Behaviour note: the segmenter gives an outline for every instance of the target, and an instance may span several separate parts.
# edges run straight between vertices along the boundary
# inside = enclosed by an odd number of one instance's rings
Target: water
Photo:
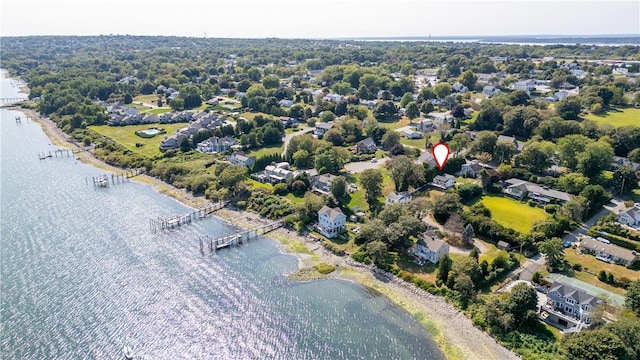
[[[161,133],[161,131],[155,128],[149,128],[151,129],[146,129],[139,131],[146,134],[147,135],[154,136]]]
[[[148,229],[148,218],[188,212],[188,208],[143,184],[131,182],[96,190],[90,179],[104,172],[68,157],[39,160],[36,153],[55,149],[38,125],[22,117],[20,125],[15,122],[16,113],[0,108],[0,241],[1,291],[0,350],[3,359],[121,359],[124,344],[130,344],[140,359],[443,359],[442,354],[420,325],[404,311],[397,308],[386,298],[369,292],[361,286],[340,280],[326,280],[308,283],[288,282],[283,275],[297,268],[297,258],[282,252],[279,245],[270,239],[263,239],[211,255],[201,255],[197,238],[203,234],[220,235],[231,233],[235,228],[215,219],[206,219],[172,232],[153,234]],[[9,97],[16,91],[3,79],[2,97]]]

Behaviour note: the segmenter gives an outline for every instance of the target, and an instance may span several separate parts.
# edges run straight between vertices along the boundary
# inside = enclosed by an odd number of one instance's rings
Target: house
[[[420,132],[425,133],[431,132],[436,130],[436,125],[433,120],[427,119],[423,119],[416,123],[416,130]]]
[[[526,91],[527,93],[531,91],[535,91],[536,87],[535,86],[536,84],[534,80],[528,79],[526,80],[522,80],[518,81],[513,84],[513,89],[515,90],[519,90]]]
[[[635,162],[630,161],[627,157],[624,157],[614,156],[614,162],[610,165],[612,165],[612,168],[616,168],[620,166],[626,166],[630,167],[635,171],[640,171],[640,164]]]
[[[328,194],[331,190],[332,185],[337,176],[330,174],[323,174],[314,177],[311,182],[312,189],[324,194]]]
[[[422,133],[420,132],[408,129],[406,129],[402,131],[403,136],[408,139],[417,139],[422,138]]]
[[[548,302],[545,307],[574,319],[585,324],[591,324],[590,314],[597,306],[603,304],[603,300],[595,296],[589,294],[583,290],[560,282],[554,282],[551,286],[548,292]],[[569,327],[568,324],[564,327]]]
[[[464,93],[468,91],[468,87],[465,86],[461,83],[457,83],[452,86],[452,90],[455,92],[460,93]]]
[[[572,69],[568,71],[575,76],[579,79],[580,79],[584,78],[587,74],[587,72],[583,70],[579,69]]]
[[[266,166],[264,172],[257,176],[257,180],[261,182],[268,182],[273,184],[278,183],[282,183],[294,177],[294,175],[292,171],[287,168],[289,164],[284,162],[287,166],[284,166],[283,163],[279,163],[280,164]]]
[[[613,69],[612,73],[618,75],[627,75],[628,73],[628,69],[623,67],[618,67]]]
[[[595,255],[596,258],[603,261],[611,263],[616,263],[628,266],[632,265],[638,258],[637,252],[591,238],[584,237],[581,241],[579,246],[581,251],[587,253]]]
[[[333,123],[327,123],[319,122],[321,123],[316,123],[315,128],[314,134],[319,138],[323,138],[322,137],[327,131],[333,127]]]
[[[338,208],[331,208],[325,205],[318,212],[318,224],[316,227],[320,233],[328,238],[333,238],[343,231],[345,227],[346,221],[346,215]]]
[[[497,141],[497,143],[510,143],[515,145],[516,147],[516,151],[517,153],[521,152],[524,147],[525,144],[523,142],[517,141],[517,139],[511,136],[499,135]]]
[[[438,238],[435,234],[425,233],[417,242],[411,250],[421,263],[424,261],[428,261],[435,264],[444,256],[449,254],[449,245],[442,240]]]
[[[500,93],[501,91],[494,86],[488,85],[486,86],[484,86],[482,92],[483,94],[490,98],[491,97]]]
[[[445,175],[439,175],[435,176],[431,184],[433,186],[443,190],[446,190],[453,187],[455,184],[455,178],[453,175],[447,174],[443,174]]]
[[[562,100],[568,97],[569,96],[569,92],[564,90],[562,90],[555,93],[554,94],[554,98],[558,101]]]
[[[488,58],[495,63],[493,64],[503,63],[507,61],[508,59],[507,57],[503,56],[492,56]]]
[[[461,169],[458,174],[461,176],[468,177],[472,177],[474,178],[478,176],[483,168],[484,167],[480,164],[479,164],[477,160],[474,160],[470,162],[462,165]]]
[[[204,141],[197,144],[196,150],[200,152],[207,153],[217,153],[222,152],[228,150],[232,146],[236,144],[235,139],[228,137],[224,137],[220,138],[216,136],[212,136],[212,137]]]
[[[618,219],[617,221],[621,224],[633,227],[640,228],[640,203],[636,203],[630,208],[620,212],[618,215]]]
[[[406,191],[402,191],[404,192],[392,192],[387,195],[385,204],[387,205],[396,204],[406,204],[410,202],[413,198],[413,196]]]
[[[239,152],[235,152],[226,158],[232,164],[237,164],[242,165],[248,168],[254,167],[253,166],[256,160],[256,156],[247,156],[241,151],[237,151]]]
[[[560,203],[563,203],[571,199],[573,196],[565,192],[552,189],[546,186],[542,186],[526,181],[514,178],[505,181],[506,186],[502,192],[511,197],[521,200],[527,197],[538,202],[540,204],[547,204],[553,201]]]
[[[376,149],[377,151],[377,146],[374,141],[371,137],[369,137],[356,143],[355,148],[356,153],[359,154],[365,153],[368,154],[375,153]]]
[[[421,153],[421,154],[415,162],[419,164],[427,163],[428,165],[432,167],[436,167],[437,165],[436,161],[435,160],[431,151],[425,151]]]
[[[295,101],[287,99],[283,99],[278,102],[279,106],[284,107],[292,107]]]
[[[298,126],[298,120],[294,118],[290,117],[283,116],[279,118],[285,128],[294,127]]]
[[[453,118],[450,111],[446,111],[448,112],[432,112],[427,115],[427,118],[433,120],[434,124],[439,125],[445,122],[450,122]]]

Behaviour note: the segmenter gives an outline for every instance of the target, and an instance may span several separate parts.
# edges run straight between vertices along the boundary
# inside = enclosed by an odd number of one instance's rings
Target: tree
[[[314,194],[311,192],[307,192],[304,196],[304,203],[296,209],[302,223],[305,224],[311,223],[313,221],[317,220],[318,216],[318,211],[324,206],[324,202],[322,197]]]
[[[410,101],[406,107],[405,115],[410,119],[412,120],[420,116],[420,112],[417,105],[415,101]]]
[[[400,101],[400,106],[401,108],[405,108],[409,103],[413,101],[413,93],[411,92],[408,92],[404,93]]]
[[[515,157],[515,162],[516,166],[522,167],[534,173],[540,173],[552,165],[552,159],[554,152],[555,145],[552,143],[543,141],[541,142],[531,142],[527,144],[519,155]]]
[[[344,140],[341,133],[339,129],[335,128],[330,128],[323,136],[323,140],[327,141],[335,146],[341,146],[344,144]]]
[[[600,185],[588,185],[580,192],[580,196],[586,198],[590,205],[589,208],[595,211],[605,204],[611,199],[611,195]]]
[[[436,84],[433,89],[435,94],[436,94],[439,99],[444,99],[446,96],[451,94],[452,90],[452,86],[449,84],[445,82],[441,82],[437,84]]]
[[[566,120],[577,120],[581,111],[582,107],[580,100],[577,96],[570,96],[558,102],[556,106],[556,111],[559,116]]]
[[[473,245],[473,239],[475,236],[475,232],[472,225],[469,223],[464,229],[462,233],[462,240],[463,246],[467,247]]]
[[[374,207],[378,200],[376,199],[382,195],[382,187],[383,179],[382,174],[379,169],[368,169],[363,171],[360,175],[360,183],[362,187],[365,191],[365,196],[366,200],[370,207]]]
[[[388,100],[387,101],[383,101],[376,105],[374,109],[373,113],[376,119],[388,121],[393,120],[397,115],[398,109],[392,101]]]
[[[366,246],[366,252],[374,263],[378,264],[385,259],[388,253],[387,249],[387,245],[381,241],[378,240],[370,242]]]
[[[345,178],[342,176],[337,176],[333,181],[331,185],[331,192],[338,201],[340,201],[344,196],[346,194],[347,186]]]
[[[609,168],[614,159],[614,152],[612,146],[608,143],[602,140],[589,144],[588,144],[583,152],[577,155],[578,161],[578,170],[587,177],[596,177],[601,171]]]
[[[444,255],[440,260],[438,264],[438,272],[436,276],[436,278],[437,282],[443,283],[447,283],[449,273],[452,267],[452,261],[448,255]]]
[[[615,193],[622,195],[622,194],[630,192],[638,186],[638,179],[636,176],[636,172],[629,166],[618,166],[615,170],[613,176],[613,180],[612,180]]]
[[[537,294],[534,288],[524,283],[519,283],[511,289],[507,302],[507,310],[513,315],[515,322],[517,328],[521,328],[523,325],[535,322],[537,315]]]
[[[450,232],[450,237],[454,244],[457,244],[457,234],[464,232],[464,221],[460,215],[455,213],[448,218],[443,227]]]
[[[126,93],[123,100],[124,104],[131,104],[133,100],[132,96],[130,95],[132,94]]]
[[[461,120],[459,119],[464,119],[466,115],[465,114],[464,108],[462,105],[458,104],[457,104],[452,108],[451,113],[451,115],[456,119]]]
[[[555,237],[545,241],[539,245],[539,251],[545,255],[545,259],[548,267],[551,272],[558,270],[563,270],[565,261],[565,256],[563,250],[563,241],[559,238]]]
[[[413,164],[412,160],[407,157],[403,155],[395,157],[384,165],[389,169],[391,177],[394,183],[396,193],[397,192],[408,191],[410,184],[411,173],[413,169]]]
[[[469,90],[474,89],[478,78],[478,76],[474,74],[471,70],[466,70],[458,77],[458,81],[468,88]]]
[[[476,139],[472,144],[470,151],[473,154],[477,154],[485,152],[493,155],[497,141],[497,137],[494,132],[486,131],[482,131],[477,134]]]
[[[218,178],[218,183],[221,188],[225,188],[230,189],[234,187],[243,180],[246,176],[247,172],[247,168],[241,165],[229,165],[221,172]]]
[[[632,281],[628,287],[626,296],[625,301],[625,307],[634,312],[638,316],[640,316],[640,280]]]
[[[631,360],[623,342],[621,340],[619,336],[604,329],[596,329],[598,330],[584,331],[566,336],[560,344],[560,353],[564,355],[569,359],[594,360],[621,360],[626,359]]]
[[[265,89],[277,88],[281,85],[280,84],[278,77],[272,75],[268,75],[262,78],[262,85],[263,85]]]
[[[495,146],[492,154],[492,158],[500,160],[500,163],[507,163],[507,164],[511,163],[511,160],[516,153],[517,149],[516,145],[510,142],[497,142]]]
[[[426,101],[421,105],[420,109],[421,113],[425,116],[434,111],[434,107],[432,103],[430,101]]]
[[[576,170],[578,163],[577,155],[585,151],[586,146],[594,142],[592,139],[580,134],[571,134],[558,139],[557,144],[558,155],[561,162],[571,170]]]
[[[448,192],[444,194],[433,199],[431,203],[431,210],[434,217],[437,221],[441,223],[445,223],[446,221],[452,214],[460,212],[462,208],[462,204],[460,201],[460,196],[455,193],[448,193]]]
[[[394,131],[387,131],[383,136],[381,142],[382,147],[385,149],[390,149],[394,146],[398,144],[400,144],[400,135],[398,132]]]
[[[558,184],[563,190],[568,192],[572,194],[578,194],[583,191],[583,190],[589,183],[589,178],[579,173],[570,173],[561,176],[558,180]]]
[[[478,115],[475,122],[473,124],[473,128],[476,130],[495,130],[498,124],[502,124],[503,120],[502,115],[500,111],[492,102],[488,102],[485,106],[484,104]]]

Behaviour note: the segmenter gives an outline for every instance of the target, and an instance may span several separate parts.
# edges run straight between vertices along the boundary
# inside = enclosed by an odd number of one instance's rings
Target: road
[[[616,214],[621,210],[625,209],[624,200],[617,198],[613,198],[609,203],[604,205],[602,209],[598,212],[576,229],[570,233],[563,236],[563,242],[568,240],[573,243],[578,242],[580,237],[586,234],[591,227],[602,217],[612,212]]]
[[[295,132],[290,133],[285,135],[283,139],[284,147],[283,154],[282,152],[283,157],[286,153],[286,150],[291,139],[296,136],[301,135],[308,131],[314,131],[315,127],[309,127],[305,125],[299,124],[298,127]]]

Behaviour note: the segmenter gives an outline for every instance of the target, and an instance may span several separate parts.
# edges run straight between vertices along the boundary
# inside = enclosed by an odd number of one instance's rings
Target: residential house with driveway
[[[311,181],[312,189],[317,192],[324,194],[330,193],[333,182],[337,177],[337,176],[328,173],[313,177]]]
[[[423,264],[426,260],[434,264],[438,263],[441,258],[449,254],[449,245],[438,237],[432,232],[427,232],[422,235],[414,246],[410,250],[420,263]]]
[[[385,205],[398,204],[406,204],[413,200],[413,196],[406,191],[400,192],[394,192],[396,191],[389,193],[386,197]]]
[[[548,294],[548,303],[540,310],[552,310],[551,315],[556,315],[552,324],[567,328],[575,327],[583,324],[587,325],[591,323],[591,312],[599,305],[604,304],[603,300],[595,296],[589,294],[583,290],[560,282],[554,282],[549,289]]]
[[[232,146],[236,144],[235,138],[227,137],[222,137],[212,136],[212,137],[204,141],[197,144],[196,150],[200,152],[207,153],[216,153],[223,152],[227,150]]]
[[[616,168],[620,166],[626,166],[631,168],[635,171],[640,171],[640,163],[633,162],[626,157],[624,157],[614,156],[614,160],[611,164],[612,168]]]
[[[316,227],[320,233],[328,238],[334,238],[343,231],[344,231],[346,223],[346,215],[338,208],[331,208],[325,205],[318,212],[318,224]]]
[[[429,119],[422,119],[416,123],[416,130],[423,133],[427,133],[435,131],[437,127],[433,120]]]
[[[483,168],[483,167],[477,160],[473,160],[470,162],[466,163],[462,165],[461,169],[458,174],[461,176],[474,178],[478,176]]]
[[[514,178],[505,181],[505,188],[501,191],[505,194],[518,200],[523,200],[527,198],[537,201],[541,205],[548,204],[553,202],[560,203],[564,203],[571,199],[574,196],[565,192],[552,189],[546,186],[542,186],[526,181]]]
[[[488,86],[484,86],[482,92],[483,94],[490,98],[491,97],[500,93],[502,92],[497,88],[495,86],[487,85]]]
[[[638,258],[638,253],[635,251],[627,249],[608,243],[603,242],[596,239],[584,237],[580,242],[579,248],[584,253],[595,255],[596,258],[605,262],[622,264],[627,267],[632,265]]]
[[[369,137],[356,143],[355,148],[356,153],[359,154],[371,154],[376,152],[377,148],[377,146],[374,141],[371,137]]]

